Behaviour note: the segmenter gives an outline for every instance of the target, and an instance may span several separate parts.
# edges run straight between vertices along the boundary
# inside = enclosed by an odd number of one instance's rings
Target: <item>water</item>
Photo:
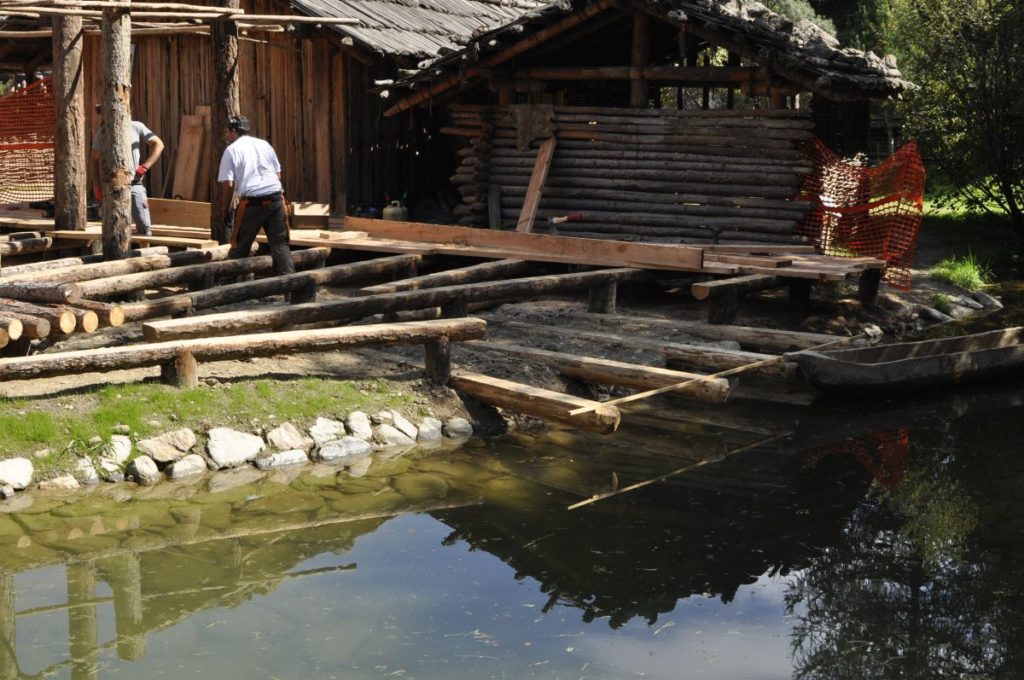
[[[0,678],[700,678],[1024,678],[1024,496],[1020,492],[1024,391],[1010,386],[894,403],[824,402],[809,408],[759,404],[703,409],[655,402],[627,412],[624,431],[611,439],[559,431],[377,461],[362,478],[326,466],[264,476],[254,471],[220,475],[196,485],[165,484],[130,496],[124,487],[105,486],[68,497],[22,496],[0,507]],[[664,481],[569,511],[576,502],[682,469]]]

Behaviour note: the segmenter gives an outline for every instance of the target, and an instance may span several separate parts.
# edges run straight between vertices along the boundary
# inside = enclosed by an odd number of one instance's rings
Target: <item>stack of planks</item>
[[[557,225],[558,233],[609,239],[705,243],[718,240],[753,243],[799,244],[803,241],[794,231],[810,205],[794,199],[803,176],[813,168],[799,148],[811,135],[812,122],[807,114],[790,110],[737,111],[733,110],[687,111],[555,106],[551,125],[558,142],[542,193],[535,231],[545,231],[548,220],[580,212],[575,220]],[[470,138],[470,147],[460,151],[462,160],[453,178],[464,203],[455,209],[459,225],[487,226],[489,202],[500,202],[500,225],[514,226],[526,199],[539,143],[522,152],[517,147],[516,118],[511,108],[462,105],[451,107],[455,126],[441,129],[446,134]]]

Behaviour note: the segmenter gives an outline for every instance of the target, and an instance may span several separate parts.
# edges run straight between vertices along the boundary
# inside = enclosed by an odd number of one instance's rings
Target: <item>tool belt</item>
[[[252,206],[261,206],[270,205],[281,200],[282,196],[282,192],[277,192],[258,196],[244,197],[247,205]]]

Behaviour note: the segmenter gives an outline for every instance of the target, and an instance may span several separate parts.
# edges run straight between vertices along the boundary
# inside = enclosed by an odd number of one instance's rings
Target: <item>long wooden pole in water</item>
[[[590,498],[568,506],[567,510],[574,510],[602,500],[633,491],[656,483],[671,477],[707,464],[720,461],[726,458],[764,445],[789,436],[792,432],[782,433],[751,444],[734,449],[716,458],[706,458],[699,461],[674,470],[654,478],[633,484],[607,493],[595,495]]]
[[[598,406],[616,406],[620,404],[644,399],[664,393],[674,391],[691,384],[717,379],[744,372],[760,366],[764,366],[783,361],[784,357],[780,355],[772,358],[758,361],[729,369],[716,373],[689,379],[682,382],[627,396],[571,410],[568,415],[575,416],[589,412]],[[842,338],[805,349],[800,351],[811,351],[862,338],[866,335],[862,333],[857,335]]]

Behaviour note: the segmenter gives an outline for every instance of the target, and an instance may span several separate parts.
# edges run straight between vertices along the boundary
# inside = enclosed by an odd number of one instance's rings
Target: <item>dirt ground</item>
[[[788,305],[784,291],[751,295],[741,304],[736,325],[830,333],[838,336],[858,334],[865,324],[874,324],[895,337],[913,329],[913,323],[899,310],[909,304],[929,304],[935,293],[960,294],[955,287],[928,278],[925,269],[943,256],[941,245],[922,240],[918,248],[918,262],[912,291],[896,291],[883,285],[878,307],[866,310],[856,299],[856,284],[815,285],[809,317],[801,317]],[[210,385],[254,378],[335,377],[352,380],[375,379],[393,383],[397,391],[416,391],[440,414],[455,414],[463,409],[453,393],[424,385],[415,363],[423,359],[420,347],[289,355],[200,364],[200,380]],[[548,326],[634,335],[679,342],[708,342],[691,339],[662,326],[638,322],[623,326],[579,317],[586,309],[586,295],[504,305],[474,314],[488,321],[488,336],[537,348],[595,356],[648,365],[663,365],[661,356],[648,352],[529,332],[531,327]],[[453,354],[456,367],[599,400],[621,392],[569,382],[551,368],[498,354],[474,351],[457,346]],[[694,302],[683,281],[679,286],[624,288],[619,293],[618,314],[704,321],[708,303]],[[84,374],[29,381],[14,381],[0,384],[0,396],[11,398],[42,398],[64,396],[103,385],[158,379],[159,369],[149,368],[105,373]],[[42,351],[50,352],[88,349],[143,341],[139,322],[86,335],[76,335]],[[274,300],[232,306],[236,309],[263,307]],[[344,296],[348,291],[333,290],[320,297]]]

